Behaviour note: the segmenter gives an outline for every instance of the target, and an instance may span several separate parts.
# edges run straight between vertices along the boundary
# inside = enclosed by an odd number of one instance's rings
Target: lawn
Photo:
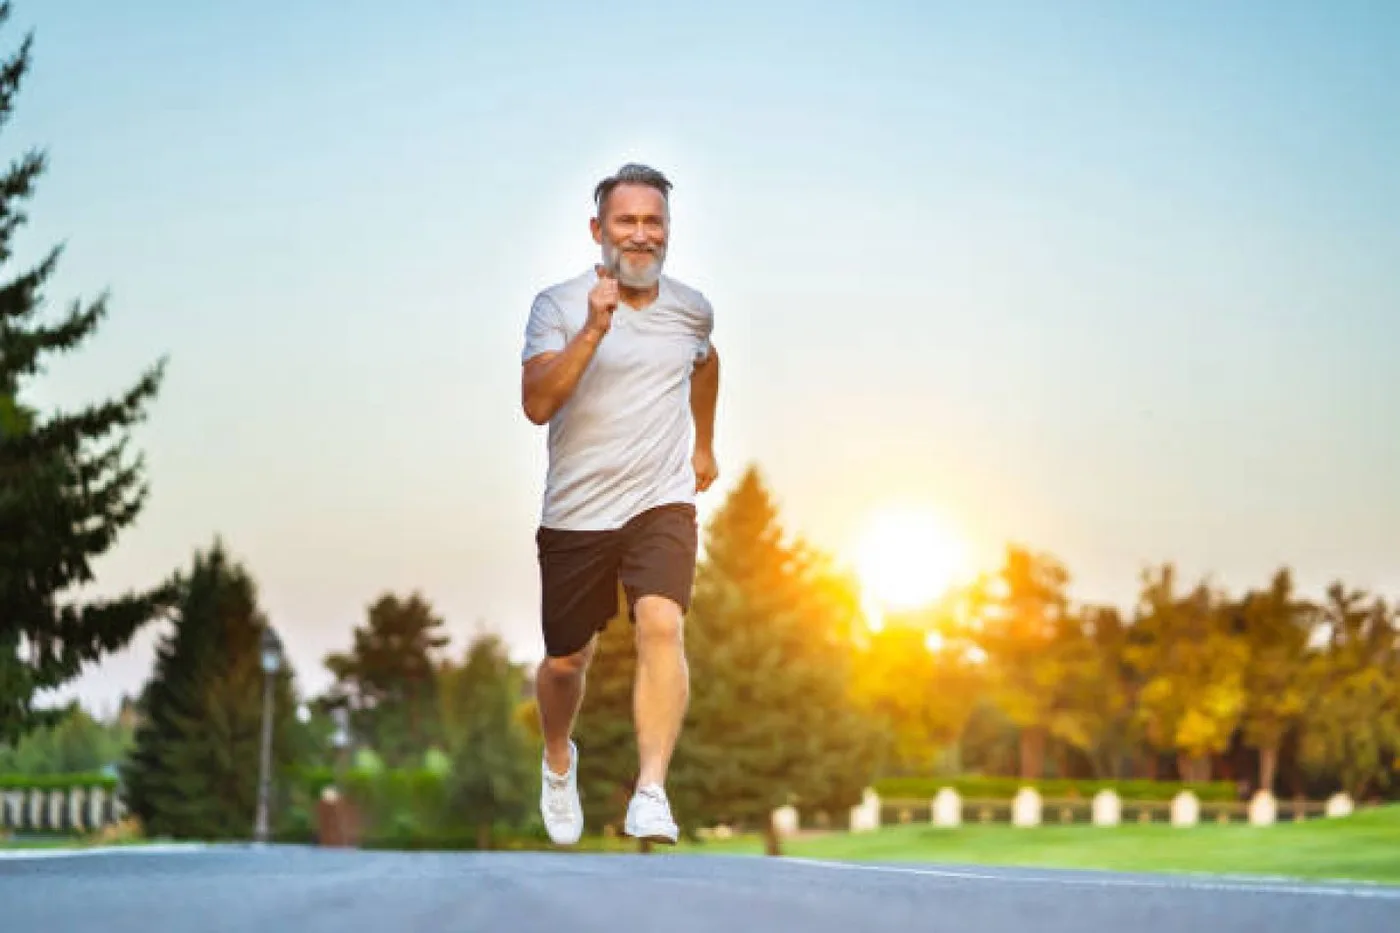
[[[892,826],[864,834],[833,833],[786,841],[784,855],[850,861],[912,862],[1271,876],[1304,879],[1339,879],[1400,884],[1400,804],[1358,812],[1350,817],[1256,827],[1245,824],[1204,824],[1186,829],[1163,824],[1110,827],[1048,825],[1034,828],[970,825],[951,830],[922,826]],[[683,847],[689,851],[730,854],[762,854],[762,844],[755,836]]]

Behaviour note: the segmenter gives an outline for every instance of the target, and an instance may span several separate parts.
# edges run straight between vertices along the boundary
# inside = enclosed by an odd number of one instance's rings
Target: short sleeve
[[[703,295],[698,297],[697,306],[698,314],[696,322],[696,340],[695,361],[697,365],[709,358],[713,348],[712,339],[714,327],[714,314],[712,306],[708,300]]]
[[[567,336],[562,317],[557,305],[546,296],[542,294],[537,296],[531,307],[526,327],[522,355],[522,363],[542,353],[563,351],[567,343]]]

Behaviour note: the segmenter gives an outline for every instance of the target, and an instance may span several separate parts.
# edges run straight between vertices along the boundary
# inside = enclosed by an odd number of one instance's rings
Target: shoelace
[[[666,805],[667,801],[665,793],[663,789],[654,785],[649,785],[637,789],[637,795],[650,801],[660,806]]]
[[[549,790],[547,802],[547,807],[552,818],[560,820],[568,820],[571,815],[571,809],[567,795],[568,779],[551,774],[547,776],[547,781]]]

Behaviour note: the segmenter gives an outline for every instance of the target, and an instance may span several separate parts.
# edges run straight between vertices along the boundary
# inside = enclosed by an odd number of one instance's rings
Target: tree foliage
[[[853,584],[835,573],[821,555],[783,533],[776,506],[756,469],[748,469],[707,528],[706,557],[699,570],[691,616],[686,629],[694,688],[674,771],[678,799],[691,804],[680,816],[691,825],[721,822],[745,824],[769,832],[770,852],[776,843],[768,820],[773,809],[790,802],[806,808],[839,811],[856,803],[879,765],[877,726],[856,704],[850,639],[859,621],[859,601]]]
[[[260,662],[261,636],[268,622],[258,605],[255,584],[246,570],[232,560],[218,541],[208,552],[197,554],[183,585],[173,627],[158,646],[154,671],[139,700],[142,723],[137,730],[133,750],[123,774],[127,803],[149,835],[196,839],[235,839],[251,837],[256,810],[263,715],[264,675]],[[292,670],[286,661],[274,679],[273,769],[278,786],[284,787],[298,752]]]
[[[500,824],[520,825],[529,814],[538,788],[539,772],[530,767],[532,745],[516,714],[522,678],[520,670],[511,662],[503,643],[497,636],[481,636],[469,646],[462,666],[453,673],[457,706],[454,718],[459,727],[447,736],[452,764],[448,808],[455,817],[478,828],[478,848],[489,848],[494,827]]]
[[[447,644],[443,620],[420,593],[404,598],[385,593],[369,607],[365,624],[354,629],[352,649],[347,653],[332,653],[324,662],[336,680],[324,701],[328,707],[343,705],[350,710],[352,727],[358,738],[373,747],[387,764],[394,765],[420,760],[429,747],[440,743],[442,735],[437,714],[437,652]]]
[[[127,645],[136,632],[167,608],[175,593],[172,581],[106,598],[80,599],[76,592],[94,582],[93,561],[110,551],[142,511],[148,495],[143,458],[131,453],[131,429],[144,419],[162,381],[164,360],[152,366],[119,396],[70,411],[45,415],[24,401],[27,384],[41,374],[47,357],[74,352],[93,335],[109,309],[106,294],[88,304],[75,302],[56,320],[42,321],[43,290],[57,268],[62,249],[55,247],[33,266],[0,281],[0,621],[0,741],[12,741],[34,726],[54,720],[31,704],[36,693],[66,684],[81,673],[83,666]],[[13,235],[27,219],[23,209],[46,165],[46,155],[33,149],[14,162],[0,180],[0,263],[8,263],[14,255]],[[0,125],[12,116],[22,80],[31,65],[32,36],[26,37],[13,57],[0,64]],[[9,21],[10,3],[0,4],[0,25]]]

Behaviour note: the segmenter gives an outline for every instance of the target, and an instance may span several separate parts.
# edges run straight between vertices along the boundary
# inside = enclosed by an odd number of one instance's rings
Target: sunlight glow
[[[896,611],[918,609],[932,604],[962,577],[967,567],[968,550],[961,538],[936,514],[922,509],[890,507],[872,515],[859,537],[855,551],[856,570],[867,596],[887,608]]]

